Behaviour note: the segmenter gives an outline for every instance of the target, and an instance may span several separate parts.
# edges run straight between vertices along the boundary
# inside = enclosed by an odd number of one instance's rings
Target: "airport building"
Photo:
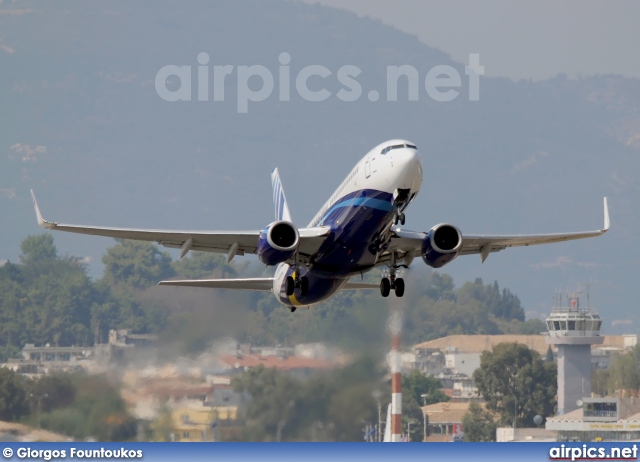
[[[568,306],[563,307],[559,295],[556,305],[547,320],[548,333],[545,339],[546,343],[557,348],[558,415],[562,415],[579,408],[582,398],[586,396],[591,396],[591,379],[592,365],[591,354],[592,346],[603,344],[604,338],[599,334],[602,321],[599,315],[588,308],[583,309],[577,296],[570,297]]]
[[[576,409],[565,414],[547,418],[546,429],[557,432],[557,441],[578,441],[582,442],[599,441],[621,441],[640,440],[640,398],[594,397],[585,397],[580,400],[580,406]]]

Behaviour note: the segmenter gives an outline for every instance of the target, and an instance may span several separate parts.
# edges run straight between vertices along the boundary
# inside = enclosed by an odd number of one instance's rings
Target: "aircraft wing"
[[[604,197],[604,229],[582,232],[546,234],[520,235],[470,235],[462,234],[462,245],[458,255],[480,254],[483,263],[489,254],[510,247],[526,246],[553,243],[600,236],[609,230],[610,223],[607,200]],[[393,227],[391,243],[389,249],[398,251],[402,254],[420,255],[423,241],[428,233],[403,230],[399,227]],[[378,261],[382,263],[390,260],[386,251]]]
[[[260,231],[193,231],[171,230],[156,230],[78,225],[66,224],[45,220],[42,216],[33,191],[31,192],[37,219],[39,225],[47,229],[84,234],[155,242],[169,248],[176,248],[181,249],[181,258],[190,250],[226,253],[228,263],[236,255],[253,254],[257,249]],[[305,228],[299,230],[300,236],[300,250],[310,252],[319,247],[324,236],[330,232],[329,228]]]
[[[212,279],[190,280],[168,280],[159,282],[158,285],[167,285],[189,287],[220,288],[225,289],[235,289],[261,291],[272,291],[273,282],[273,278],[247,278],[245,279]]]

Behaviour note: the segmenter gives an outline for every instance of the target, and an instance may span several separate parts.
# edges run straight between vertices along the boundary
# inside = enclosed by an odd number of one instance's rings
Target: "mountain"
[[[512,249],[492,255],[482,266],[478,257],[459,258],[444,268],[458,283],[481,276],[487,282],[495,279],[519,295],[532,317],[549,312],[554,291],[597,281],[591,293],[607,323],[620,318],[640,322],[632,303],[640,253],[634,230],[640,229],[640,192],[635,177],[640,170],[640,81],[609,75],[571,80],[561,76],[540,83],[481,77],[479,101],[469,101],[465,65],[399,31],[347,12],[283,0],[222,2],[188,1],[37,2],[32,0],[0,4],[0,217],[0,259],[17,260],[21,239],[38,232],[28,190],[34,187],[46,218],[72,223],[140,227],[199,229],[260,229],[273,220],[269,172],[279,166],[294,219],[303,227],[361,156],[378,143],[397,136],[415,141],[423,157],[424,179],[422,193],[406,214],[408,228],[425,230],[440,222],[451,222],[467,233],[519,233],[588,230],[602,227],[602,197],[608,195],[613,229],[602,238],[534,248]],[[165,65],[190,66],[192,101],[166,102],[156,91],[156,75]],[[249,102],[246,114],[239,111],[238,95],[244,95],[240,66],[264,66],[274,77],[274,91],[262,102]],[[425,92],[424,78],[437,65],[453,66],[461,76],[460,96],[449,102],[436,101]],[[54,234],[59,249],[86,258],[95,276],[101,273],[100,259],[110,239]],[[387,66],[413,65],[420,78],[419,101],[408,101],[406,80],[400,80],[398,101],[386,101]],[[321,102],[305,101],[296,90],[296,76],[307,65],[324,65],[332,75],[308,79],[310,90],[328,89],[332,96]],[[340,67],[358,66],[362,95],[352,103],[338,99]],[[198,101],[198,54],[209,55],[209,101]],[[215,66],[234,66],[225,81],[224,101],[213,101]],[[280,99],[281,69],[290,71],[290,102]],[[163,82],[170,91],[179,89],[175,75]],[[261,80],[254,76],[247,85],[258,92]],[[369,90],[379,91],[380,100],[369,101]],[[286,67],[279,60],[283,52],[291,58]]]

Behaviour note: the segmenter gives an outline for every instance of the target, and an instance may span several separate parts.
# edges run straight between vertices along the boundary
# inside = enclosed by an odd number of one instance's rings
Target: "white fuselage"
[[[422,167],[417,150],[411,142],[404,140],[391,140],[377,146],[370,151],[357,163],[344,180],[309,223],[308,227],[328,226],[337,231],[342,236],[341,245],[356,249],[366,247],[367,242],[363,242],[372,236],[388,231],[393,224],[397,210],[395,199],[401,191],[409,191],[409,197],[399,210],[403,210],[419,192],[422,181]],[[285,278],[293,272],[292,266],[284,263],[277,266],[274,278],[273,292],[282,303],[289,306],[308,305],[320,302],[332,295],[354,274],[364,272],[358,265],[374,259],[373,255],[359,255],[354,251],[355,257],[347,256],[342,260],[338,257],[319,255],[317,267],[322,267],[323,259],[330,260],[335,273],[331,289],[319,289],[323,294],[317,293],[310,301],[297,300],[295,296],[282,297]],[[308,275],[313,276],[314,269],[312,265]],[[322,278],[327,278],[327,271],[324,269]]]

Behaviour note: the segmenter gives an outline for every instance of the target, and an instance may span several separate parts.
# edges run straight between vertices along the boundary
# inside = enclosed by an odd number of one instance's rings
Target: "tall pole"
[[[381,410],[381,404],[379,400],[378,401],[377,405],[378,409],[378,419],[376,436],[377,438],[377,442],[381,442],[382,440],[382,431]]]
[[[37,395],[37,396],[32,393],[30,395],[31,398],[35,398],[37,402],[37,428],[40,429],[41,427],[41,400],[48,397],[47,393]]]
[[[423,442],[425,442],[427,438],[427,419],[426,415],[423,410]]]
[[[378,414],[377,421],[375,438],[377,442],[382,442],[382,432],[381,409],[381,404],[380,400],[382,397],[382,392],[376,389],[372,393],[372,395],[375,400],[377,404],[377,408]]]
[[[392,389],[391,412],[391,442],[401,442],[402,426],[401,427],[402,413],[401,369],[400,348],[400,336],[402,321],[401,311],[398,307],[394,307],[391,312],[389,323],[389,329],[391,333],[391,357]]]

